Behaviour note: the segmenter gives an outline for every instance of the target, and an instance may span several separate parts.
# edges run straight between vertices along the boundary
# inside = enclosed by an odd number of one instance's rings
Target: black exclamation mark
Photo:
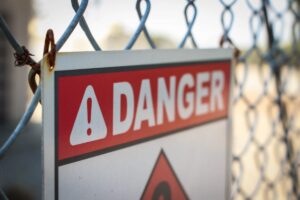
[[[89,125],[91,121],[91,114],[92,104],[92,100],[93,99],[89,98],[87,100],[87,121]],[[92,130],[93,129],[89,128],[87,130],[87,135],[91,135],[92,134]]]

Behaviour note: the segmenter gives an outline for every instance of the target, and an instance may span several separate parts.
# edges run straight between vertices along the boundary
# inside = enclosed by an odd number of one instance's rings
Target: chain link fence
[[[218,0],[223,9],[221,13],[214,13],[220,16],[220,22],[223,32],[216,40],[220,42],[220,47],[227,46],[235,48],[235,78],[233,110],[233,150],[231,199],[300,199],[299,173],[300,167],[300,27],[300,0],[284,0],[284,6],[277,7],[271,0]],[[56,43],[56,52],[60,49],[68,39],[75,28],[80,26],[95,51],[101,51],[101,44],[97,43],[89,28],[88,23],[82,15],[87,11],[88,0],[82,0],[79,5],[78,0],[71,0],[75,14],[65,31]],[[201,49],[201,44],[197,44],[196,39],[198,30],[193,30],[200,5],[196,0],[186,0],[186,5],[178,15],[185,17],[186,27],[186,32],[178,44],[178,48],[192,47]],[[136,6],[137,16],[140,22],[124,49],[132,49],[142,33],[151,49],[159,48],[154,41],[146,25],[151,9],[152,2],[148,0],[136,0]],[[0,27],[11,46],[15,51],[16,65],[27,65],[31,66],[30,76],[34,77],[39,74],[39,62],[34,61],[26,48],[19,45],[18,40],[12,35],[4,18],[0,16]],[[4,156],[30,119],[39,101],[42,89],[33,82],[31,85],[35,93],[27,109],[15,129],[0,147],[0,159]],[[238,50],[239,44],[235,42],[235,36],[232,32],[240,27],[235,26],[236,17],[234,9],[240,3],[244,3],[251,14],[249,18],[242,20],[249,25],[251,45],[244,49]],[[3,191],[0,187],[0,195],[1,199],[8,199]],[[288,33],[290,36],[287,43],[282,36]],[[287,18],[291,19],[291,23],[286,23]]]

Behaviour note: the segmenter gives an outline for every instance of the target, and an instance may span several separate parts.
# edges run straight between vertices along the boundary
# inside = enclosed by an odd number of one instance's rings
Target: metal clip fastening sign
[[[48,60],[50,68],[49,69],[50,71],[53,70],[53,69],[55,65],[56,51],[56,45],[54,41],[54,34],[52,30],[50,29],[49,29],[46,34],[45,42],[44,47],[44,55],[48,54]],[[49,48],[50,46],[50,50],[49,52]]]
[[[48,60],[50,68],[49,67],[50,72],[54,67],[55,63],[56,51],[56,46],[54,42],[54,35],[52,30],[50,29],[49,29],[46,34],[45,42],[44,47],[43,55],[49,54],[48,55]],[[34,65],[28,64],[32,67],[28,75],[28,79],[29,85],[34,94],[37,88],[36,76],[38,75],[40,79],[40,63],[35,63]],[[25,54],[29,56],[31,55],[33,55],[28,52],[30,51],[24,51],[29,53]],[[16,63],[20,63],[19,60],[16,60]],[[50,46],[50,50],[49,52],[49,48]],[[30,60],[28,59],[27,59],[25,60]]]

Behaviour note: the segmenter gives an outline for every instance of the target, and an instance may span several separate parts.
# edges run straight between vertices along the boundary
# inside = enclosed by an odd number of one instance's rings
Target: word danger
[[[183,129],[221,118],[226,117],[229,94],[230,70],[230,61],[218,62],[217,64],[211,63],[196,64],[141,68],[120,68],[111,71],[104,69],[92,73],[82,72],[67,74],[58,74],[57,79],[58,96],[57,101],[57,121],[58,155],[59,160],[65,159],[95,151],[111,151],[159,137],[177,132]]]
[[[198,116],[207,114],[208,112],[212,112],[224,109],[224,101],[222,93],[224,89],[224,73],[221,71],[214,71],[212,72],[204,72],[198,73],[194,76],[188,72],[179,77],[171,76],[167,78],[163,77],[159,77],[157,80],[156,99],[152,93],[153,90],[149,79],[145,79],[141,80],[139,93],[135,94],[132,86],[130,82],[119,82],[113,84],[113,129],[112,134],[117,135],[126,133],[132,126],[134,131],[141,129],[143,121],[150,127],[163,124],[165,121],[170,122],[175,122],[175,117],[179,117],[184,120],[187,120],[194,115]],[[136,104],[135,102],[135,96],[138,96]],[[166,112],[166,117],[164,117],[164,109]],[[121,109],[124,105],[126,109]]]

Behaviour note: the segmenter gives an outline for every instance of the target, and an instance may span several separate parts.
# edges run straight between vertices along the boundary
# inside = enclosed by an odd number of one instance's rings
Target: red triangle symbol
[[[189,199],[186,194],[175,173],[171,166],[171,165],[163,151],[161,151],[159,156],[153,169],[149,179],[142,195],[141,200],[187,200]]]

